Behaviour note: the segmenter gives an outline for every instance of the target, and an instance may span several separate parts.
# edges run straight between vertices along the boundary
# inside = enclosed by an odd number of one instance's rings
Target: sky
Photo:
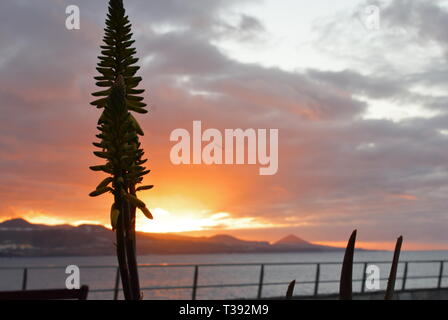
[[[146,133],[142,140],[152,172],[144,180],[156,188],[140,194],[154,214],[153,222],[138,214],[137,230],[151,232],[180,232],[190,235],[230,234],[241,238],[274,241],[288,234],[294,234],[312,242],[343,245],[353,229],[358,229],[359,243],[366,248],[392,249],[397,236],[404,235],[404,249],[448,249],[447,215],[448,171],[448,63],[448,1],[400,0],[387,1],[209,0],[186,1],[178,0],[124,0],[132,24],[145,96],[150,112],[137,118]],[[35,223],[70,224],[94,223],[108,225],[112,195],[95,198],[87,197],[103,177],[87,168],[100,163],[92,153],[99,111],[90,105],[91,93],[97,90],[94,79],[108,1],[66,0],[1,0],[0,8],[0,220],[23,217]],[[201,121],[204,128],[229,129],[278,129],[278,172],[274,175],[258,175],[258,165],[174,165],[170,160],[170,133],[182,127],[192,132],[193,121]],[[80,30],[68,30],[65,25],[67,5],[77,5],[80,9]],[[378,29],[368,25],[367,7],[373,5],[379,9]]]

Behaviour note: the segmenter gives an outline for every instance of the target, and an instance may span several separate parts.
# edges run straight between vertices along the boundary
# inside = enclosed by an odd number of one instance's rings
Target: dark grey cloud
[[[341,89],[345,90],[352,95],[355,94],[366,96],[376,99],[383,98],[390,98],[395,96],[408,94],[406,87],[406,82],[401,79],[382,77],[376,78],[372,75],[366,76],[352,70],[345,70],[337,72],[331,71],[310,70],[308,73],[310,77],[322,82],[329,83]]]

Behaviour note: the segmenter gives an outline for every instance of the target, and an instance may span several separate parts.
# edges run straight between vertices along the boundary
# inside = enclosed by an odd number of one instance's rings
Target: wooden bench
[[[73,290],[65,289],[36,290],[15,291],[5,292],[0,292],[0,300],[86,300],[88,295],[89,287],[87,286],[83,286],[79,289],[71,289]]]

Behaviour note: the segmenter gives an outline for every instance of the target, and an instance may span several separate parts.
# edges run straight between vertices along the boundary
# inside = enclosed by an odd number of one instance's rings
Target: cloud
[[[146,101],[151,106],[149,115],[139,117],[146,134],[143,139],[153,171],[147,179],[157,187],[146,195],[151,208],[162,208],[173,213],[177,208],[167,208],[170,197],[181,195],[199,201],[191,207],[207,207],[213,212],[228,212],[233,222],[255,218],[277,225],[289,224],[292,231],[303,234],[312,240],[336,241],[345,239],[348,230],[358,227],[368,240],[382,241],[403,233],[408,240],[447,243],[445,208],[448,189],[448,137],[439,131],[447,129],[446,94],[432,92],[447,82],[444,51],[440,50],[424,54],[428,43],[437,48],[445,48],[446,29],[435,25],[447,12],[438,2],[423,5],[415,1],[396,1],[383,7],[384,34],[371,35],[359,26],[358,32],[349,33],[352,21],[332,20],[316,29],[319,36],[316,46],[340,59],[350,62],[344,70],[331,70],[331,66],[301,71],[289,71],[234,61],[214,43],[228,36],[238,42],[255,41],[266,31],[261,20],[239,11],[237,1],[130,1],[125,3],[134,27]],[[11,1],[2,1],[0,13],[0,36],[6,44],[0,50],[0,95],[2,106],[0,121],[0,216],[6,217],[34,212],[75,220],[96,220],[107,223],[110,198],[90,199],[86,196],[101,178],[86,169],[99,161],[91,154],[98,111],[88,105],[94,88],[95,66],[104,22],[106,2],[79,2],[82,18],[80,31],[67,31],[64,26],[64,1]],[[176,128],[191,128],[192,120],[201,120],[204,126],[216,128],[276,128],[280,130],[279,173],[271,177],[258,177],[256,166],[198,166],[176,167],[169,162],[169,133]],[[386,119],[367,119],[364,114],[380,99],[392,104],[416,103],[424,108],[439,110],[438,115],[429,118],[413,117],[394,122]],[[416,26],[400,14],[400,8],[419,20]],[[409,31],[404,36],[397,32],[404,29]],[[423,62],[413,63],[423,57]]]
[[[376,78],[373,76],[365,76],[352,70],[345,70],[337,72],[331,71],[309,70],[308,74],[313,78],[319,81],[333,85],[347,92],[352,95],[360,95],[367,96],[374,99],[385,98],[393,98],[398,96],[407,94],[407,91],[403,82],[393,78],[388,78],[384,77]]]

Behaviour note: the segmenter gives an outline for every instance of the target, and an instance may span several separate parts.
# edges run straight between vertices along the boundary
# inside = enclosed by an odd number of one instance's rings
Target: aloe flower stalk
[[[110,215],[112,228],[116,230],[117,254],[125,299],[134,300],[141,298],[136,257],[135,222],[136,209],[139,208],[148,218],[153,219],[144,202],[137,198],[137,192],[151,189],[153,185],[137,186],[143,182],[143,177],[151,171],[142,166],[148,161],[143,158],[144,154],[139,138],[144,133],[136,119],[130,112],[143,114],[147,113],[146,106],[141,95],[145,91],[137,88],[143,78],[135,76],[140,67],[134,65],[139,60],[133,56],[137,52],[132,46],[134,42],[132,38],[131,25],[124,9],[122,0],[109,0],[109,12],[107,16],[104,41],[97,69],[101,75],[94,78],[99,82],[95,83],[103,90],[93,93],[93,96],[100,98],[90,103],[103,111],[97,125],[101,133],[96,136],[101,140],[93,144],[101,150],[93,153],[98,157],[106,160],[106,164],[90,167],[95,171],[101,171],[109,175],[97,187],[90,195],[94,197],[109,192],[114,195],[114,202],[112,206]]]

